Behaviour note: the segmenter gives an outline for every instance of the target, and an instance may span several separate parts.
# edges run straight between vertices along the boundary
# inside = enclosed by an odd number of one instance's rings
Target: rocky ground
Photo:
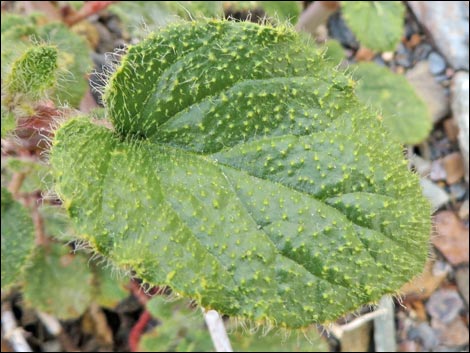
[[[405,37],[395,51],[374,55],[361,47],[344,24],[339,13],[332,16],[328,23],[329,34],[340,41],[348,51],[350,61],[372,60],[406,76],[430,110],[434,125],[433,131],[428,139],[419,145],[410,147],[408,153],[412,167],[421,175],[423,192],[430,200],[435,210],[430,258],[423,276],[404,288],[404,296],[395,302],[395,319],[397,330],[398,351],[468,351],[469,335],[469,239],[468,235],[469,217],[468,165],[469,151],[469,97],[468,2],[412,2],[407,2],[408,8],[406,22]],[[370,335],[363,335],[363,340],[349,348],[363,350],[370,348]],[[361,330],[371,330],[364,325]]]

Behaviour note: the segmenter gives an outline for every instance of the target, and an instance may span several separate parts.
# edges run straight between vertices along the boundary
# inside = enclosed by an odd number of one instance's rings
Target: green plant
[[[37,210],[41,216],[41,225],[33,224],[33,218],[37,219],[38,215],[29,207],[25,207],[13,199],[12,195],[2,186],[1,199],[2,215],[1,238],[2,252],[1,269],[2,291],[8,292],[13,287],[20,287],[27,305],[36,309],[52,314],[61,319],[77,318],[89,307],[93,300],[104,307],[113,307],[129,294],[124,287],[125,278],[112,276],[109,269],[89,259],[84,253],[72,255],[69,247],[56,242],[60,239],[69,241],[76,238],[72,231],[65,215],[61,214],[62,208],[44,205]],[[24,175],[24,180],[18,191],[27,199],[43,186],[39,176],[43,170],[35,163],[7,157],[5,165],[8,172]],[[2,182],[11,178],[2,172]],[[41,236],[35,235],[39,232],[45,232]]]
[[[418,178],[408,171],[399,145],[391,143],[380,122],[354,97],[352,80],[337,72],[294,32],[282,26],[273,27],[213,20],[172,25],[130,48],[105,89],[106,110],[114,130],[93,124],[86,118],[70,119],[56,131],[50,158],[58,192],[82,239],[116,266],[131,269],[145,282],[156,285],[169,285],[174,292],[195,299],[201,306],[260,323],[271,322],[279,326],[297,328],[332,320],[362,304],[376,301],[385,293],[395,293],[401,285],[420,272],[427,257],[427,245],[430,228],[430,207],[419,191]]]
[[[2,216],[1,229],[1,276],[2,290],[7,289],[13,285],[23,273],[25,266],[34,246],[34,228],[32,220],[27,210],[19,203],[13,200],[10,192],[2,187],[1,192],[1,212]]]
[[[359,41],[366,47],[376,51],[393,51],[396,47],[403,35],[404,29],[404,21],[405,7],[402,2],[398,1],[342,1],[341,4],[342,13],[346,22]]]
[[[2,97],[2,104],[13,110],[11,100],[26,102],[31,105],[41,99],[47,98],[51,99],[58,105],[68,104],[77,108],[88,86],[85,75],[91,67],[91,60],[88,54],[88,47],[83,39],[69,30],[64,24],[56,22],[39,25],[45,20],[38,16],[23,16],[2,13],[2,25],[1,29],[2,45],[1,55],[2,61],[2,91],[6,90],[8,94],[6,101]]]
[[[357,95],[364,103],[369,104],[380,113],[384,120],[384,124],[394,138],[402,143],[415,144],[422,142],[429,134],[432,128],[432,121],[426,105],[408,82],[405,77],[392,73],[387,67],[381,67],[374,63],[360,63],[351,67],[354,79],[359,80],[356,91]]]

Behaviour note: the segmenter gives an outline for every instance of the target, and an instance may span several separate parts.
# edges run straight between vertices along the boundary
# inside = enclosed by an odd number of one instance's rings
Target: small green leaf
[[[25,302],[29,305],[35,308],[53,315],[60,319],[71,319],[80,316],[87,308],[92,300],[93,291],[92,274],[85,258],[79,255],[72,255],[68,247],[57,244],[52,244],[47,248],[41,247],[36,249],[30,265],[25,274],[25,283],[23,289]]]
[[[85,76],[92,67],[92,62],[89,53],[89,48],[83,38],[73,32],[62,23],[50,23],[38,28],[38,37],[49,43],[56,45],[58,50],[58,63],[60,71],[58,75],[57,86],[53,98],[59,105],[67,103],[74,107],[78,107],[80,102],[88,88],[88,83]]]
[[[29,96],[32,100],[41,98],[56,84],[57,64],[57,59],[58,53],[56,47],[48,45],[38,45],[31,47],[17,60],[13,64],[10,74],[5,80],[6,87],[10,95],[21,94]]]
[[[422,100],[415,92],[413,88],[403,76],[395,74],[385,67],[381,67],[374,63],[360,63],[352,67],[353,77],[359,81],[356,92],[359,98],[366,104],[370,104],[372,108],[378,111],[382,114],[385,127],[390,131],[391,135],[401,143],[416,144],[426,139],[432,128],[432,121],[426,105]]]
[[[20,16],[12,14],[2,14],[2,48],[1,52],[2,60],[1,70],[2,78],[11,75],[17,75],[14,62],[18,60],[25,53],[31,52],[37,56],[37,51],[53,48],[56,52],[54,85],[51,78],[43,81],[33,80],[41,88],[45,86],[51,89],[50,97],[60,105],[67,103],[77,108],[88,86],[85,76],[92,66],[92,62],[89,56],[89,49],[84,39],[74,33],[63,24],[58,22],[41,25],[35,16]],[[36,89],[35,85],[28,88],[25,79],[11,79],[14,88],[32,94]],[[31,64],[38,65],[42,68],[49,67],[54,63],[47,60],[46,56],[42,55],[43,60],[33,61],[26,61]],[[28,72],[35,74],[31,77],[36,77],[41,73],[34,70],[22,70],[18,73],[26,73],[26,79],[31,76]]]
[[[342,13],[347,24],[364,47],[377,51],[393,51],[403,36],[404,30],[404,21],[405,7],[401,1],[343,1],[341,3]]]
[[[1,275],[2,291],[17,283],[21,280],[27,260],[30,256],[34,246],[34,228],[32,220],[28,210],[19,203],[13,200],[11,195],[3,186],[1,189],[1,212],[2,216],[1,227]]]
[[[421,270],[426,260],[430,223],[429,203],[421,196],[418,178],[407,170],[400,145],[392,143],[376,117],[357,101],[352,89],[354,83],[327,63],[294,31],[283,26],[273,27],[216,20],[187,23],[171,26],[130,48],[106,89],[105,102],[114,130],[95,125],[85,119],[71,119],[55,133],[51,157],[58,192],[79,231],[91,246],[118,266],[131,269],[146,282],[155,285],[169,285],[175,293],[192,298],[203,307],[260,323],[271,322],[284,327],[297,328],[332,320],[362,304],[376,301],[386,293],[393,293]]]

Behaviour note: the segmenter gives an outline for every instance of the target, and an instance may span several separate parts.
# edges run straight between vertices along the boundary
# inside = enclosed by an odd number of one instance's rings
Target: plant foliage
[[[118,266],[130,268],[146,282],[156,285],[168,285],[177,293],[194,299],[205,308],[259,322],[271,322],[280,326],[295,328],[332,320],[362,304],[377,301],[383,294],[396,292],[402,284],[421,271],[427,256],[427,245],[430,228],[430,206],[420,194],[419,179],[408,171],[399,145],[391,143],[376,116],[359,103],[353,92],[354,82],[332,68],[291,29],[212,20],[170,26],[129,49],[107,86],[104,98],[114,130],[95,125],[86,118],[69,120],[56,131],[51,157],[58,192],[81,235],[98,252]]]

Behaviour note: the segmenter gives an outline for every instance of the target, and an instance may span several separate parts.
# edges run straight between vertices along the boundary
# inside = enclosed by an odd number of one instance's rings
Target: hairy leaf
[[[384,124],[390,132],[392,136],[402,143],[416,144],[424,140],[430,133],[432,126],[432,121],[426,105],[422,100],[415,92],[413,88],[407,81],[405,77],[393,73],[387,68],[381,67],[374,63],[359,63],[353,67],[353,77],[359,81],[356,92],[358,96],[364,103],[369,104],[383,115]]]
[[[19,59],[14,62],[10,73],[4,82],[10,95],[18,94],[24,94],[36,99],[41,97],[56,84],[57,62],[58,53],[56,47],[48,45],[31,46]]]
[[[19,282],[23,274],[24,268],[34,246],[34,228],[33,223],[28,211],[18,202],[13,200],[11,195],[3,186],[1,189],[1,212],[2,216],[1,227],[1,275],[2,291]]]
[[[34,93],[36,88],[54,88],[49,96],[59,104],[67,103],[73,106],[78,106],[88,86],[85,76],[92,64],[85,40],[71,31],[63,23],[50,23],[43,25],[39,25],[39,20],[34,16],[20,16],[12,14],[2,14],[2,48],[1,52],[2,60],[2,81],[9,75],[11,83],[16,90],[25,91],[29,94]],[[32,69],[24,71],[24,67],[18,72],[24,75],[15,78],[15,62],[26,62]],[[26,61],[20,58],[26,55],[35,55],[39,59]],[[49,74],[44,76],[44,68],[49,73],[53,71],[54,75]],[[46,78],[43,82],[38,79],[41,74]],[[38,73],[37,68],[43,69]],[[28,85],[35,82],[37,85]],[[30,65],[36,65],[35,69]]]
[[[365,303],[378,300],[384,293],[392,293],[421,270],[426,258],[430,226],[429,205],[420,194],[418,179],[408,171],[399,146],[390,142],[379,121],[356,100],[352,90],[353,81],[334,71],[294,32],[283,27],[274,28],[247,23],[210,21],[171,26],[131,48],[107,86],[105,100],[114,131],[82,119],[69,120],[56,133],[51,156],[58,192],[83,237],[99,252],[119,266],[131,267],[139,277],[150,284],[169,285],[177,293],[193,298],[205,308],[213,308],[225,314],[294,328],[331,320]]]
[[[352,31],[361,43],[368,48],[378,51],[393,51],[403,35],[404,27],[404,18],[405,8],[402,2],[398,1],[341,1],[342,13],[346,22]]]
[[[58,77],[58,81],[55,93],[54,98],[59,104],[67,103],[77,108],[81,100],[88,87],[88,83],[85,76],[92,67],[92,62],[89,53],[89,49],[84,39],[73,32],[62,23],[50,23],[39,28],[38,35],[42,40],[55,44],[59,52],[58,62],[60,70]]]

